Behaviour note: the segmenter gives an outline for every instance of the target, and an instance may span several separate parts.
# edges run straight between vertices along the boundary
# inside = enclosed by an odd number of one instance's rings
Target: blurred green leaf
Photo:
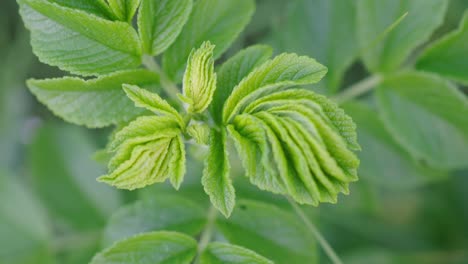
[[[238,246],[228,244],[224,243],[214,242],[209,244],[201,256],[200,263],[203,264],[273,264],[273,262],[258,254],[248,249]]]
[[[217,219],[217,226],[221,232],[229,242],[248,248],[262,255],[267,257],[276,263],[317,263],[317,259],[318,255],[315,241],[303,224],[293,215],[272,205],[253,201],[238,201],[236,208],[229,219]]]
[[[437,168],[446,169],[466,168],[468,164],[468,112],[468,99],[452,84],[445,80],[429,74],[413,72],[407,72],[387,77],[380,86],[377,91],[378,104],[385,127],[400,145],[406,149],[416,160],[421,160]]]
[[[372,72],[390,72],[396,70],[407,58],[414,49],[428,40],[434,30],[442,24],[447,7],[448,0],[420,0],[402,1],[396,4],[394,0],[359,0],[357,3],[357,33],[359,45],[363,53],[362,57],[367,68]],[[408,16],[381,41],[375,45],[373,43],[388,27],[406,12],[408,12]]]
[[[106,2],[106,0],[49,0],[50,2],[54,2],[59,4],[65,7],[67,7],[84,11],[88,13],[102,17],[102,18],[111,19],[115,18]],[[114,0],[109,0],[112,1],[116,1]]]
[[[164,53],[163,62],[164,69],[172,80],[180,81],[188,58],[192,49],[199,46],[205,41],[209,41],[216,46],[214,53],[215,59],[222,55],[248,23],[255,9],[254,1],[250,0],[198,0],[195,3],[189,19],[181,33],[171,47]]]
[[[89,264],[106,264],[125,263],[152,264],[165,263],[190,264],[196,253],[197,249],[197,242],[189,236],[174,232],[162,232],[144,233],[118,242],[95,256]]]
[[[447,35],[429,46],[423,53],[415,66],[420,70],[436,73],[448,78],[453,79],[462,83],[468,85],[468,15],[468,11],[466,11],[460,25],[459,29]]]
[[[96,147],[85,132],[75,127],[47,124],[39,128],[29,150],[30,173],[32,177],[33,185],[38,194],[58,223],[68,225],[79,230],[88,229],[95,229],[103,226],[107,218],[113,210],[119,206],[120,198],[117,192],[107,186],[96,182],[96,177],[102,174],[103,169],[96,164],[91,159],[92,154],[96,151]]]
[[[206,213],[204,209],[187,198],[183,198],[178,195],[172,195],[163,193],[156,196],[152,196],[121,208],[113,214],[108,223],[103,235],[103,246],[109,246],[114,242],[138,234],[153,231],[160,231],[164,230],[181,232],[194,236],[198,234],[204,227],[206,220]]]
[[[325,80],[326,91],[333,93],[339,88],[344,74],[346,70],[354,60],[359,53],[357,42],[355,38],[356,24],[355,20],[356,10],[354,1],[332,0],[298,0],[296,1],[291,1],[288,7],[286,17],[279,23],[272,36],[273,42],[278,50],[282,51],[293,52],[314,57],[321,63],[327,66],[329,70]]]
[[[183,27],[188,19],[192,9],[192,0],[142,0],[142,2],[138,17],[138,25],[140,36],[143,42],[144,52],[145,52],[151,55],[158,55],[167,49],[175,40],[182,30]]]

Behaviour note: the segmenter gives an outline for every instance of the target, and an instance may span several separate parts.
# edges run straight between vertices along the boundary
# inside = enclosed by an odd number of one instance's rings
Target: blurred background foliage
[[[93,160],[94,153],[105,145],[110,130],[90,130],[67,124],[56,118],[32,97],[25,86],[25,79],[31,77],[40,78],[64,75],[59,70],[39,63],[32,53],[27,33],[18,15],[18,7],[14,0],[5,0],[0,11],[0,264],[56,263],[87,263],[98,250],[128,233],[160,229],[176,230],[195,235],[199,233],[204,223],[203,216],[208,206],[208,200],[200,186],[201,167],[198,160],[190,160],[187,177],[179,193],[192,203],[173,196],[177,192],[165,185],[153,186],[137,192],[121,192],[96,182],[95,178],[105,172],[105,166]],[[361,153],[360,181],[352,185],[351,194],[341,198],[338,204],[304,208],[345,263],[468,263],[468,171],[459,167],[450,170],[435,167],[420,160],[414,160],[385,130],[379,115],[374,111],[374,96],[368,96],[359,102],[346,103],[345,108],[358,124],[360,142],[363,149]],[[226,56],[250,44],[265,43],[272,45],[277,52],[290,51],[313,57],[330,68],[330,74],[315,89],[330,96],[370,74],[358,58],[363,51],[356,34],[357,14],[352,1],[304,0],[258,0],[256,12],[248,28],[233,46]],[[286,212],[291,210],[284,199],[254,188],[242,177],[235,177],[239,199],[250,199],[238,204],[238,209],[229,221],[219,220],[219,236],[254,249],[260,253],[275,252],[275,259],[287,263],[328,262],[301,223],[293,214],[283,215],[274,208],[250,200],[262,201],[283,208]],[[432,35],[432,40],[455,29],[468,5],[467,0],[451,0],[442,26]],[[247,217],[265,229],[255,232],[267,232],[277,240],[266,241],[261,237],[248,232]],[[147,203],[153,211],[138,212],[140,203]],[[132,220],[129,216],[144,213],[146,217]],[[433,16],[429,13],[416,14],[410,12],[410,16]],[[241,174],[240,166],[233,165],[233,170]],[[187,223],[177,222],[173,219],[189,219]],[[468,156],[460,156],[460,160],[468,162]],[[430,130],[432,124],[427,121],[425,129]],[[165,213],[164,208],[171,207],[171,213]],[[197,155],[204,150],[192,149]],[[277,214],[275,221],[267,216]],[[119,207],[124,206],[117,214],[113,215]],[[451,137],[443,140],[449,145]]]

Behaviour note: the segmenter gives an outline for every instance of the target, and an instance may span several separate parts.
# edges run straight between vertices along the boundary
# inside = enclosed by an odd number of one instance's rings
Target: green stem
[[[309,219],[300,207],[289,197],[287,197],[287,199],[289,203],[292,207],[297,215],[301,218],[304,223],[311,232],[318,242],[326,254],[334,264],[343,264],[343,263],[340,259],[336,253],[317,228]]]
[[[380,75],[372,75],[368,77],[349,87],[345,89],[339,94],[333,98],[334,100],[340,104],[341,104],[352,99],[360,96],[370,91],[376,87],[381,81],[382,79]]]
[[[215,226],[215,221],[217,216],[217,212],[216,208],[211,205],[208,212],[207,219],[207,223],[200,237],[200,238],[197,251],[197,257],[195,261],[194,262],[195,264],[199,264],[200,262],[200,257],[202,253],[206,248],[210,242],[211,241]]]
[[[177,94],[180,93],[179,89],[167,76],[162,70],[156,61],[151,56],[147,55],[146,54],[143,58],[143,65],[150,70],[158,74],[160,78],[160,81],[161,85],[165,91],[168,95],[170,97],[176,101],[178,101],[178,97]]]

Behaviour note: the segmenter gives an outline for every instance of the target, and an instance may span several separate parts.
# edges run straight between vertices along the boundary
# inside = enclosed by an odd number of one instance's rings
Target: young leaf
[[[127,263],[150,264],[177,263],[180,264],[190,264],[196,254],[197,248],[197,242],[192,238],[184,234],[173,232],[162,232],[145,233],[120,241],[99,253],[91,260],[90,264],[104,264]]]
[[[140,4],[140,0],[107,0],[108,3],[110,7],[113,12],[120,20],[130,22],[132,21],[134,15]]]
[[[67,7],[74,9],[78,9],[101,17],[107,19],[114,20],[115,16],[110,9],[105,0],[49,0],[50,2],[54,2],[62,6]]]
[[[446,0],[422,0],[402,1],[401,4],[396,5],[394,0],[361,0],[357,2],[357,19],[358,39],[360,47],[363,51],[363,59],[366,66],[371,72],[388,72],[396,70],[405,60],[414,48],[427,41],[435,29],[442,24],[448,1]],[[374,46],[369,49],[369,47],[380,34],[390,25],[408,11],[408,15],[405,20],[388,34],[383,41]]]
[[[189,103],[188,111],[191,113],[201,113],[208,107],[212,100],[216,87],[216,74],[214,71],[213,51],[215,47],[209,42],[204,42],[199,49],[193,50],[189,57],[186,71],[185,71],[183,83],[183,93],[184,101]]]
[[[434,75],[414,72],[407,72],[387,77],[377,91],[378,104],[385,126],[392,135],[415,159],[425,161],[431,165],[443,169],[467,168],[468,164],[466,157],[468,156],[468,114],[468,99],[450,83]]]
[[[416,64],[416,68],[420,70],[436,73],[448,78],[454,79],[468,86],[468,60],[466,59],[468,56],[468,11],[465,11],[465,13],[458,30],[449,34],[428,47],[421,56]]]
[[[61,6],[46,0],[18,0],[20,7],[20,12],[26,26],[31,32],[31,42],[34,52],[42,62],[58,67],[63,70],[73,73],[87,76],[92,75],[100,75],[120,70],[135,68],[141,64],[141,45],[136,32],[128,23],[109,21],[82,11]]]
[[[163,182],[170,177],[176,188],[178,188],[185,172],[185,150],[184,152],[181,136],[181,129],[179,123],[171,117],[151,116],[145,116],[138,118],[120,131],[116,133],[109,147],[109,151],[114,152],[114,156],[109,163],[109,174],[100,177],[98,180],[114,186],[118,188],[131,190],[144,187],[159,182]]]
[[[163,62],[164,69],[171,79],[176,81],[180,81],[188,58],[193,47],[198,47],[205,41],[209,41],[215,45],[214,58],[215,59],[222,55],[248,23],[254,11],[255,6],[253,0],[199,0],[195,2],[194,7],[189,19],[181,33],[171,47],[164,53]]]
[[[140,36],[142,40],[144,52],[154,56],[158,55],[167,49],[175,40],[182,30],[183,27],[187,21],[192,9],[192,0],[141,0],[142,2],[138,17],[138,24]]]
[[[213,242],[208,245],[206,249],[202,253],[200,263],[205,264],[273,264],[273,262],[258,254],[248,249],[242,247],[229,244],[225,243]]]
[[[231,243],[236,244],[255,251],[262,255],[267,257],[276,263],[317,263],[318,254],[315,241],[303,224],[296,217],[290,213],[280,209],[274,205],[251,201],[242,200],[237,203],[235,211],[229,219],[217,219],[217,225],[220,231],[227,240]]]
[[[187,129],[187,134],[189,134],[197,143],[198,144],[208,145],[209,141],[210,132],[210,128],[208,125],[204,124],[191,124]]]
[[[159,76],[149,71],[143,70],[131,70],[106,75],[95,79],[85,80],[74,77],[66,77],[54,79],[36,80],[28,80],[27,84],[31,92],[56,115],[62,118],[68,122],[93,128],[125,123],[142,114],[143,110],[136,108],[131,100],[126,97],[121,84],[131,84],[143,86],[154,86],[159,84]]]
[[[211,133],[209,154],[206,160],[202,178],[202,182],[205,191],[210,197],[211,202],[226,218],[230,216],[235,204],[235,191],[229,173],[230,168],[228,154],[226,147],[226,133],[224,130],[220,132],[212,129]]]
[[[191,200],[179,196],[166,194],[163,196],[153,196],[150,198],[138,201],[121,208],[112,215],[104,231],[103,240],[103,245],[108,246],[117,241],[141,233],[164,230],[182,232],[195,237],[203,228],[206,221],[206,214],[205,210]]]
[[[222,107],[236,85],[245,77],[258,66],[259,66],[268,60],[271,56],[273,51],[271,47],[263,45],[256,45],[247,48],[239,52],[224,63],[217,72],[218,72],[217,77],[218,77],[216,90],[213,97],[213,101],[210,109],[214,119],[218,123],[222,123]]]

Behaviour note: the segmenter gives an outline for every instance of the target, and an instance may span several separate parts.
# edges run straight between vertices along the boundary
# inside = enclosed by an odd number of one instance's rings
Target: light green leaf
[[[54,114],[62,118],[68,122],[89,127],[103,127],[115,124],[125,123],[142,114],[143,110],[136,108],[131,100],[127,98],[122,88],[122,84],[133,84],[145,87],[155,86],[159,86],[159,76],[151,72],[144,70],[130,70],[99,77],[95,79],[85,80],[74,77],[66,77],[54,79],[37,80],[33,79],[27,82],[29,88],[39,101],[46,105]]]
[[[192,0],[142,0],[142,4],[138,16],[138,24],[140,36],[142,40],[144,52],[154,56],[159,54],[166,50],[175,40],[182,30],[183,27],[188,19],[192,9]]]
[[[58,67],[63,70],[82,75],[99,75],[121,70],[135,68],[141,64],[141,45],[136,32],[128,23],[106,20],[80,10],[64,7],[46,0],[18,0],[20,7],[20,12],[26,26],[31,32],[31,42],[34,52],[42,62]]]
[[[261,45],[254,45],[239,52],[223,64],[218,71],[217,87],[213,97],[212,105],[210,110],[213,117],[216,122],[221,123],[222,121],[222,110],[224,103],[238,83],[257,67],[267,61],[271,56],[273,51],[269,46]]]
[[[107,218],[120,204],[120,195],[111,188],[96,183],[96,177],[102,173],[102,169],[91,159],[91,155],[96,151],[97,147],[88,134],[78,128],[70,126],[62,126],[47,124],[39,129],[29,148],[29,161],[32,184],[39,197],[44,201],[47,208],[56,221],[63,223],[73,228],[81,230],[86,229],[95,229],[103,226]]]
[[[4,202],[0,202],[0,257],[1,263],[15,264],[34,263],[52,263],[52,254],[50,251],[51,230],[45,212],[39,203],[37,197],[32,196],[31,192],[14,177],[7,176],[2,170],[0,173],[0,199]]]
[[[123,88],[128,97],[134,102],[137,107],[141,107],[153,112],[153,113],[162,115],[166,115],[171,117],[178,121],[181,127],[184,125],[183,119],[180,115],[177,110],[172,107],[168,102],[161,98],[158,94],[147,91],[149,90],[142,89],[135,85],[124,84]]]
[[[166,263],[189,264],[196,255],[197,247],[197,242],[192,238],[184,234],[173,232],[164,232],[160,232],[144,233],[125,240],[120,241],[96,255],[89,264],[104,264],[127,263],[150,264]]]
[[[223,122],[227,124],[239,112],[244,105],[250,101],[260,97],[264,94],[269,94],[265,91],[271,91],[267,88],[274,88],[310,84],[318,82],[327,72],[327,68],[317,62],[313,59],[303,56],[299,56],[295,54],[288,54],[284,53],[264,63],[249,74],[234,88],[232,93],[226,101],[223,111]]]
[[[428,47],[423,53],[416,64],[416,68],[420,70],[437,73],[445,77],[453,79],[462,83],[468,85],[468,60],[466,59],[468,56],[468,11],[466,11],[460,25],[459,29],[447,35]]]
[[[357,3],[357,14],[358,40],[363,53],[362,57],[367,68],[373,72],[388,72],[396,70],[407,58],[411,51],[428,40],[435,29],[442,24],[447,7],[448,0],[421,0],[403,1],[399,4],[395,4],[395,0],[359,0]],[[389,33],[384,40],[375,45],[373,43],[385,30],[389,26],[406,12],[409,12],[405,20]]]
[[[434,180],[442,178],[442,174],[438,173],[433,169],[429,169],[422,166],[412,159],[408,152],[401,148],[398,144],[386,130],[383,123],[376,114],[375,110],[361,103],[353,102],[348,102],[343,106],[347,113],[352,116],[357,125],[360,145],[362,145],[362,152],[358,153],[361,161],[359,172],[360,176],[377,184],[383,188],[387,188],[399,190],[404,189],[412,189]]]
[[[109,164],[109,174],[100,177],[98,180],[109,184],[121,189],[126,189],[131,190],[144,187],[159,182],[164,182],[168,177],[177,189],[184,178],[185,170],[185,153],[182,142],[180,125],[173,117],[159,116],[144,116],[138,118],[116,133],[109,147],[109,151],[115,153]]]
[[[272,34],[272,40],[278,50],[313,56],[319,61],[328,67],[328,74],[324,79],[326,91],[331,93],[336,92],[340,85],[345,72],[357,56],[359,52],[358,45],[356,38],[356,14],[355,1],[329,0],[300,0],[296,1],[292,1],[288,7],[286,15],[275,29],[275,34]]]
[[[211,202],[226,218],[230,216],[235,204],[235,191],[229,174],[230,168],[228,154],[226,147],[226,133],[224,130],[220,132],[212,128],[211,134],[209,152],[208,156],[205,161],[205,167],[203,172],[202,181],[205,191],[210,197]]]
[[[200,124],[196,123],[197,124],[191,124],[187,129],[187,134],[191,136],[195,141],[198,144],[208,145],[209,141],[210,133],[210,128],[208,125],[204,124]]]
[[[273,264],[273,262],[258,254],[248,249],[242,247],[229,244],[225,243],[214,242],[209,244],[201,256],[200,263],[203,264]]]
[[[111,9],[118,18],[123,21],[131,22],[140,4],[140,0],[107,0],[108,3]]]
[[[468,157],[468,99],[457,88],[450,83],[433,75],[414,72],[407,72],[387,77],[378,89],[378,104],[385,126],[392,135],[415,159],[424,161],[433,166],[443,169],[467,168],[468,164],[467,155]]]
[[[276,263],[317,263],[318,254],[316,244],[310,233],[302,223],[295,216],[288,212],[282,210],[273,205],[264,203],[244,200],[238,202],[233,214],[229,219],[217,219],[217,227],[229,242],[235,244],[248,248],[262,255],[267,257]]]
[[[193,47],[198,47],[205,41],[209,41],[215,45],[214,58],[215,59],[222,55],[248,23],[255,9],[255,5],[253,0],[198,0],[195,3],[189,19],[181,33],[171,47],[165,53],[163,59],[164,70],[172,80],[180,81],[188,58]]]
[[[206,220],[206,214],[205,210],[195,203],[190,200],[183,198],[179,195],[171,195],[165,194],[162,196],[154,196],[131,204],[121,208],[112,215],[104,232],[103,239],[103,245],[107,246],[116,241],[141,233],[153,231],[160,231],[164,230],[181,232],[194,236],[198,234],[204,227]]]
[[[189,107],[188,109],[189,113],[201,113],[209,106],[213,98],[213,95],[216,89],[216,74],[214,70],[213,50],[216,47],[209,42],[204,42],[199,49],[192,51],[189,57],[186,71],[185,71],[183,83],[183,92],[184,102],[189,102]]]

